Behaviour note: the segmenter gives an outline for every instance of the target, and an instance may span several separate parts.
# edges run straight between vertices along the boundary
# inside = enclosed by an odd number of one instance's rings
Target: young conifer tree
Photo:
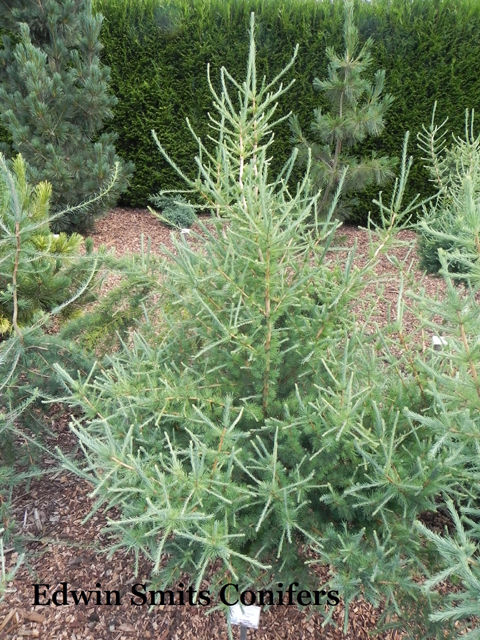
[[[359,51],[358,30],[354,23],[354,9],[352,0],[345,0],[345,12],[344,35],[345,51],[342,58],[330,46],[326,51],[329,62],[327,80],[316,78],[313,83],[314,89],[323,93],[330,104],[330,109],[326,112],[320,107],[314,111],[314,119],[310,127],[311,137],[303,135],[297,116],[291,117],[292,140],[300,151],[300,158],[306,164],[308,153],[312,155],[311,175],[313,190],[318,196],[319,215],[326,217],[346,167],[348,171],[342,185],[340,200],[336,210],[336,218],[347,219],[358,200],[354,196],[370,185],[383,185],[392,178],[396,160],[384,156],[379,157],[374,151],[370,157],[358,157],[355,153],[355,148],[369,136],[379,137],[385,128],[385,116],[394,98],[388,94],[383,94],[385,82],[385,70],[377,70],[373,84],[364,77],[371,63],[373,41],[370,37]]]
[[[426,448],[401,415],[405,402],[420,411],[423,399],[417,378],[399,378],[397,370],[408,366],[408,358],[393,361],[390,368],[377,366],[370,342],[358,327],[351,308],[365,287],[365,278],[391,234],[396,219],[402,213],[401,200],[407,174],[406,161],[390,207],[380,203],[386,227],[365,268],[353,269],[353,256],[336,260],[328,248],[336,225],[327,220],[319,224],[320,240],[307,221],[315,212],[307,175],[293,195],[286,184],[297,154],[296,150],[279,176],[269,176],[269,153],[273,137],[278,97],[289,88],[279,83],[293,61],[271,83],[256,77],[253,15],[246,79],[239,82],[222,67],[219,94],[210,82],[215,107],[210,119],[215,147],[210,148],[192,131],[198,144],[196,181],[184,176],[188,190],[195,190],[214,215],[201,234],[190,233],[201,246],[174,239],[175,250],[160,264],[155,303],[144,300],[146,319],[127,345],[108,358],[102,369],[79,381],[56,366],[71,391],[63,400],[82,409],[85,416],[72,424],[86,455],[85,464],[65,460],[66,466],[94,483],[99,504],[118,507],[123,516],[109,524],[118,538],[110,548],[126,547],[151,559],[158,586],[171,588],[186,572],[198,590],[208,570],[212,593],[229,581],[256,588],[297,580],[305,589],[319,583],[307,562],[307,550],[316,550],[318,561],[335,567],[337,584],[347,604],[362,593],[375,604],[383,597],[392,599],[400,581],[406,590],[415,588],[408,574],[409,553],[417,548],[410,532],[417,512],[434,504],[444,467],[436,462],[422,466],[411,483],[411,461]],[[393,489],[387,480],[393,454],[402,475]],[[164,157],[183,174],[154,136]],[[393,529],[402,544],[391,542]]]
[[[82,239],[77,233],[67,238],[65,233],[51,234],[49,224],[52,220],[48,210],[51,186],[43,181],[33,188],[26,179],[26,168],[22,156],[18,155],[10,166],[0,153],[0,497],[0,601],[4,596],[7,583],[14,578],[12,571],[6,569],[3,548],[12,546],[16,528],[11,506],[13,487],[41,473],[36,463],[41,452],[46,450],[41,437],[45,426],[39,417],[49,408],[40,400],[60,395],[61,383],[52,365],[59,361],[72,373],[90,370],[93,358],[73,343],[45,330],[52,316],[60,317],[66,310],[85,302],[96,276],[101,256],[90,251],[83,255],[78,252]],[[94,203],[92,199],[77,206],[84,207]]]
[[[13,161],[11,170],[4,157],[0,155],[0,410],[7,408],[7,413],[12,413],[12,408],[17,409],[41,388],[48,393],[58,388],[51,364],[59,359],[58,354],[63,352],[65,363],[76,358],[84,363],[88,358],[71,344],[55,335],[46,336],[43,329],[53,315],[65,317],[67,309],[76,308],[90,299],[88,293],[98,271],[101,254],[92,252],[91,242],[87,243],[85,256],[80,254],[81,237],[77,234],[67,237],[65,233],[51,234],[49,224],[55,219],[49,213],[50,184],[44,181],[33,187],[27,182],[25,163],[20,155]],[[78,204],[76,208],[85,208],[109,193],[101,193],[88,201]],[[118,169],[116,165],[114,176],[106,190],[113,188]],[[56,212],[58,218],[67,212]]]
[[[121,162],[114,150],[115,135],[111,133],[99,133],[105,120],[111,118],[116,99],[108,93],[109,69],[100,63],[101,44],[99,38],[103,17],[99,15],[93,16],[90,0],[42,0],[34,3],[16,0],[12,2],[0,1],[0,13],[6,27],[12,30],[19,42],[13,46],[11,37],[3,36],[3,48],[0,52],[0,120],[12,138],[14,151],[21,153],[28,164],[28,179],[33,185],[45,180],[52,184],[51,214],[63,210],[72,209],[64,218],[54,220],[55,230],[84,231],[90,227],[94,218],[109,210],[126,188],[133,165]],[[115,162],[120,162],[120,171],[114,188],[88,211],[70,208],[88,199],[94,193],[102,192],[110,181]]]
[[[8,168],[5,159],[0,153],[0,339],[11,333],[14,329],[31,323],[37,312],[50,310],[69,298],[85,276],[85,260],[79,255],[83,239],[77,232],[67,237],[66,233],[52,234],[49,228],[49,201],[52,189],[48,182],[40,182],[34,190],[27,182],[25,163],[20,153],[12,162],[12,172]],[[16,219],[14,201],[19,198],[24,218]],[[25,219],[32,223],[29,227]]]
[[[131,525],[111,524],[123,543],[151,558],[165,586],[179,577],[178,568],[182,563],[198,588],[208,568],[220,560],[214,579],[219,586],[229,574],[244,583],[269,570],[269,562],[281,548],[289,549],[284,573],[302,571],[294,541],[296,533],[309,541],[311,534],[301,529],[302,494],[312,481],[294,469],[284,471],[278,464],[278,434],[273,423],[262,433],[267,420],[279,418],[297,383],[307,386],[317,359],[308,357],[316,338],[332,343],[342,326],[328,309],[334,302],[339,309],[349,302],[348,287],[356,288],[347,276],[345,286],[340,271],[330,273],[319,258],[312,267],[308,258],[314,242],[301,231],[314,203],[308,193],[308,177],[292,197],[287,186],[296,153],[276,181],[269,178],[268,152],[273,140],[272,128],[286,117],[274,119],[278,97],[287,90],[280,82],[294,60],[271,82],[256,79],[253,15],[246,81],[238,82],[222,67],[220,96],[210,83],[216,114],[209,116],[217,147],[210,151],[192,130],[198,145],[198,180],[184,176],[153,134],[161,152],[202,198],[201,207],[213,210],[212,226],[203,226],[202,248],[196,251],[185,241],[174,240],[175,250],[162,264],[158,292],[162,314],[160,325],[144,324],[131,349],[127,348],[111,361],[111,369],[124,368],[123,382],[136,386],[125,414],[134,418],[124,434],[125,451],[109,451],[121,463],[137,450],[138,436],[145,438],[136,465],[141,474],[136,481],[128,472],[121,478],[115,472],[118,503]],[[103,429],[95,411],[88,422],[74,427],[90,460],[103,458],[110,446],[117,447],[117,434],[108,444],[103,435],[125,430],[108,409]],[[149,510],[137,492],[145,482],[152,489],[156,481],[151,470],[164,486]],[[64,375],[74,395],[65,401],[82,405],[88,399],[70,376]],[[281,508],[270,504],[270,491],[282,496]],[[303,360],[310,360],[308,375],[299,371]],[[129,373],[143,361],[135,383]],[[330,241],[334,225],[324,225],[325,234]],[[163,554],[171,554],[172,561],[162,566]],[[87,383],[89,398],[98,406]],[[159,536],[148,535],[154,526]],[[114,390],[105,388],[105,398]],[[151,393],[140,391],[146,384]],[[174,515],[180,502],[185,506]],[[101,386],[110,382],[98,379]]]
[[[428,425],[433,445],[431,456],[446,456],[458,484],[443,494],[439,507],[449,520],[450,528],[433,527],[423,519],[415,523],[416,530],[435,551],[437,558],[434,570],[427,574],[423,589],[436,603],[428,612],[430,622],[454,630],[453,637],[480,640],[480,544],[480,457],[479,453],[480,429],[480,307],[478,294],[480,290],[480,270],[475,262],[475,250],[470,258],[465,251],[453,262],[451,252],[440,249],[437,254],[440,265],[439,273],[446,281],[446,294],[441,300],[431,301],[420,294],[413,297],[418,303],[417,312],[423,326],[444,339],[441,349],[431,360],[417,358],[417,371],[428,379],[428,392],[432,399],[429,415],[406,411],[411,420],[421,426]],[[465,149],[466,140],[456,139],[457,144],[450,148],[451,157],[458,158]],[[449,176],[453,182],[462,181],[462,173]],[[457,286],[459,277],[469,284],[465,288]],[[470,155],[466,164],[471,168],[474,160]],[[448,591],[444,592],[444,584],[450,585]],[[441,195],[443,202],[448,193]]]
[[[449,271],[457,280],[477,282],[480,271],[480,135],[474,135],[474,111],[465,113],[465,133],[464,138],[453,136],[451,145],[446,142],[445,119],[441,125],[435,124],[436,103],[435,103],[429,128],[423,127],[423,131],[418,134],[419,148],[426,154],[423,159],[428,161],[427,167],[431,177],[431,181],[438,190],[437,196],[424,211],[417,227],[419,233],[418,248],[420,266],[428,273],[439,273],[442,268],[441,255],[442,251],[449,264]]]

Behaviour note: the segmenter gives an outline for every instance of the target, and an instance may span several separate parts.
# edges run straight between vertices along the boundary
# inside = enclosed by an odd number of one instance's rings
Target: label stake
[[[240,626],[240,640],[247,640],[247,629],[249,628],[258,629],[261,608],[254,605],[241,605],[237,603],[231,607],[230,620],[231,624]]]

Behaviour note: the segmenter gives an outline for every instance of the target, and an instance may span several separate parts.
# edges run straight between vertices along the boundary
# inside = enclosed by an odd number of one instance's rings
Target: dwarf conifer
[[[110,550],[124,546],[151,559],[156,583],[169,588],[186,572],[197,590],[208,573],[212,592],[227,581],[265,589],[275,581],[317,584],[307,557],[334,567],[332,583],[343,595],[346,605],[360,595],[377,604],[384,597],[390,606],[416,585],[408,569],[418,544],[411,534],[416,515],[433,506],[445,483],[446,460],[429,460],[429,441],[419,437],[403,411],[406,403],[416,411],[426,411],[425,376],[398,376],[398,370],[410,369],[411,353],[379,362],[363,321],[352,313],[370,270],[393,233],[397,220],[412,209],[401,205],[409,165],[405,156],[390,205],[378,200],[384,224],[364,268],[353,267],[353,254],[337,259],[331,245],[335,199],[328,218],[314,226],[316,196],[310,196],[309,172],[293,194],[287,185],[296,150],[278,177],[269,175],[269,156],[274,126],[289,116],[275,117],[278,97],[289,88],[279,83],[287,68],[271,82],[256,77],[253,15],[246,79],[239,82],[222,67],[219,94],[210,82],[215,107],[210,119],[213,134],[208,146],[192,131],[198,145],[196,181],[184,176],[188,190],[194,190],[214,215],[196,236],[200,247],[174,238],[174,249],[160,265],[156,295],[144,301],[145,320],[122,348],[80,380],[57,366],[70,391],[62,400],[85,411],[72,425],[87,456],[84,464],[65,459],[66,466],[94,483],[99,505],[116,506],[123,515],[109,524],[114,538]],[[161,154],[183,175],[155,135]],[[393,486],[388,479],[393,465],[400,473]]]
[[[77,233],[67,238],[64,233],[56,235],[50,232],[49,225],[53,220],[49,213],[50,184],[42,182],[33,187],[27,182],[25,162],[20,154],[9,165],[0,153],[0,523],[0,601],[4,596],[7,585],[21,561],[7,571],[4,554],[5,545],[15,547],[15,521],[11,509],[13,487],[42,473],[36,463],[39,452],[46,450],[41,437],[45,429],[40,410],[49,408],[41,400],[58,396],[63,387],[58,375],[53,368],[54,363],[61,361],[63,366],[72,373],[89,371],[93,359],[72,342],[46,331],[51,316],[60,317],[66,310],[84,303],[98,269],[100,255],[92,253],[87,245],[87,255],[80,255],[78,250],[82,239]],[[77,207],[85,208],[94,203],[93,197],[90,202],[82,203]],[[64,212],[58,212],[56,217],[61,217]]]
[[[0,153],[0,338],[12,332],[14,328],[31,324],[36,312],[49,310],[69,299],[85,276],[85,261],[79,254],[83,239],[79,234],[74,233],[68,237],[65,233],[53,234],[48,226],[50,221],[49,202],[52,189],[49,183],[41,182],[33,189],[26,180],[26,167],[22,156],[18,155],[12,164],[13,170],[9,170],[4,158]],[[17,202],[21,210],[20,216],[16,215]]]
[[[445,126],[447,119],[440,125],[435,124],[436,102],[429,128],[423,127],[423,131],[418,134],[419,147],[426,154],[423,159],[428,161],[427,167],[430,173],[431,179],[437,190],[437,197],[424,209],[422,217],[417,226],[419,234],[418,249],[421,267],[428,273],[439,273],[442,268],[441,254],[447,259],[449,274],[458,280],[480,283],[480,136],[474,134],[474,111],[465,113],[465,137],[452,136],[452,144],[447,144]]]

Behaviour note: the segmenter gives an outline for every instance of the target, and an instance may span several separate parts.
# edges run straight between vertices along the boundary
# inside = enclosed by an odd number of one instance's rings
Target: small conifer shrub
[[[81,260],[79,254],[84,239],[77,232],[68,236],[64,233],[54,234],[49,229],[50,216],[49,206],[52,189],[49,183],[41,182],[34,188],[27,182],[25,161],[20,153],[12,162],[12,171],[8,167],[5,159],[0,153],[0,337],[10,334],[16,325],[20,327],[30,324],[38,312],[51,310],[69,299],[85,277],[85,260]],[[78,303],[86,302],[84,296]]]
[[[439,252],[440,272],[446,281],[447,289],[444,299],[432,301],[421,295],[415,296],[423,326],[444,337],[444,344],[439,354],[429,362],[428,359],[417,359],[417,373],[428,375],[428,393],[432,399],[430,416],[407,411],[407,415],[420,426],[428,426],[433,445],[431,452],[433,456],[446,455],[458,481],[457,486],[445,494],[437,506],[450,517],[449,531],[433,531],[420,520],[415,523],[416,530],[420,533],[424,543],[431,545],[437,560],[426,574],[422,590],[431,603],[427,611],[429,620],[434,624],[453,630],[452,637],[480,640],[479,602],[480,594],[480,464],[479,448],[480,436],[480,309],[478,293],[480,289],[480,274],[474,270],[467,273],[468,288],[454,286],[462,272],[449,273],[450,263],[446,253]],[[445,582],[450,588],[444,591]]]
[[[474,111],[465,113],[465,138],[453,136],[453,143],[448,145],[444,128],[447,119],[440,125],[435,124],[436,102],[429,128],[423,127],[423,132],[418,134],[419,146],[426,154],[431,180],[438,190],[437,197],[428,207],[424,207],[424,214],[418,225],[418,251],[420,259],[420,266],[428,273],[438,273],[441,269],[441,253],[446,258],[450,275],[456,274],[456,278],[463,281],[469,281],[472,277],[477,279],[480,272],[480,136],[474,135]]]
[[[465,316],[454,287],[444,312],[449,314],[459,360],[426,349],[424,358],[404,326],[405,299],[400,293],[395,319],[386,332],[372,331],[367,321],[376,303],[365,295],[365,287],[381,252],[395,235],[396,224],[419,204],[403,207],[402,200],[411,160],[405,154],[389,205],[378,199],[383,226],[371,234],[371,251],[364,267],[354,266],[353,252],[339,258],[332,247],[336,198],[325,220],[318,221],[308,173],[293,193],[287,184],[297,155],[296,149],[278,177],[268,174],[273,128],[289,116],[276,116],[278,97],[290,88],[280,83],[293,61],[272,82],[256,76],[254,22],[252,15],[247,77],[239,82],[222,67],[219,94],[210,81],[215,112],[210,121],[217,138],[216,148],[207,148],[196,133],[198,177],[185,183],[214,214],[208,227],[199,222],[198,246],[174,238],[174,250],[157,266],[157,288],[144,301],[144,320],[119,350],[87,374],[75,376],[59,363],[55,369],[70,391],[62,399],[83,412],[71,425],[85,453],[85,462],[64,459],[66,467],[91,481],[100,506],[116,507],[122,515],[108,524],[114,537],[109,551],[124,547],[151,560],[153,587],[170,588],[186,575],[197,592],[207,575],[212,594],[229,581],[254,590],[296,581],[305,589],[318,588],[315,564],[329,565],[332,589],[337,589],[345,605],[344,630],[348,630],[349,608],[359,596],[384,610],[385,616],[412,631],[412,637],[445,639],[451,626],[428,618],[442,597],[422,591],[422,570],[433,574],[442,568],[434,543],[422,537],[415,522],[451,497],[461,506],[480,493],[476,440],[467,437],[478,418],[477,350],[470,341],[476,318]],[[463,394],[452,392],[458,365]],[[183,174],[153,134],[163,157]],[[354,310],[360,299],[365,303],[367,319]],[[431,386],[433,368],[438,386]]]
[[[41,410],[50,412],[50,406],[41,401],[58,397],[63,385],[52,364],[59,362],[74,375],[78,372],[86,372],[91,368],[93,358],[75,344],[45,330],[51,317],[58,316],[73,306],[77,311],[88,299],[88,293],[97,274],[100,256],[91,252],[91,243],[86,243],[87,254],[82,256],[78,250],[83,240],[79,235],[52,234],[49,227],[53,219],[48,213],[51,188],[47,182],[42,182],[33,187],[27,182],[25,162],[20,154],[9,165],[0,153],[0,456],[0,601],[4,595],[7,584],[13,577],[14,568],[7,571],[4,556],[5,545],[16,547],[17,536],[11,509],[13,487],[42,473],[37,463],[40,453],[45,450],[42,437],[45,432],[45,425],[41,419]],[[94,203],[93,198],[89,202],[79,204],[82,208]]]
[[[186,199],[181,196],[174,197],[169,197],[158,194],[150,197],[150,201],[158,208],[161,209],[161,216],[157,216],[171,227],[178,228],[189,228],[196,222],[196,217],[194,208]]]
[[[305,549],[323,549],[322,536],[334,522],[328,549],[340,543],[335,537],[346,517],[356,532],[359,557],[372,559],[360,545],[359,530],[368,527],[367,545],[374,541],[371,514],[353,510],[356,499],[344,499],[340,494],[355,483],[355,472],[385,434],[400,445],[404,436],[394,434],[373,408],[390,398],[386,411],[400,411],[405,389],[375,367],[359,336],[349,339],[356,326],[350,307],[363,290],[365,277],[392,232],[392,221],[366,267],[354,271],[351,254],[345,262],[326,255],[337,225],[328,218],[318,226],[320,240],[307,221],[315,212],[308,174],[292,195],[287,185],[297,154],[296,150],[280,175],[273,179],[268,175],[272,127],[289,116],[274,118],[278,97],[289,88],[279,82],[294,60],[271,82],[256,77],[253,14],[246,81],[238,82],[222,67],[220,95],[210,84],[217,116],[210,121],[218,136],[217,149],[207,150],[198,136],[198,180],[184,179],[212,211],[213,230],[202,225],[202,242],[199,250],[177,239],[174,251],[162,264],[156,297],[163,315],[159,324],[144,323],[123,348],[109,358],[109,366],[79,382],[57,365],[72,393],[63,400],[85,409],[85,420],[77,420],[73,427],[88,458],[85,469],[66,461],[67,466],[89,477],[96,486],[100,503],[120,508],[123,519],[110,525],[119,536],[118,546],[126,545],[152,559],[159,583],[167,585],[187,571],[197,590],[207,572],[216,567],[210,579],[216,586],[233,578],[245,584],[298,579],[307,586],[316,580],[305,559]],[[423,503],[429,504],[435,485],[419,500],[409,493],[406,506],[396,493],[390,501],[394,521],[406,507],[411,518]],[[406,383],[415,407],[422,403],[415,380]],[[165,159],[176,166],[153,135]],[[230,86],[240,98],[235,105]]]
[[[385,128],[385,116],[394,99],[390,94],[383,94],[385,82],[385,70],[377,70],[373,84],[363,76],[370,66],[373,41],[370,37],[360,50],[358,46],[358,30],[354,23],[354,9],[352,0],[345,0],[344,44],[346,49],[342,58],[331,48],[326,49],[329,62],[327,80],[314,79],[313,87],[324,94],[330,103],[330,111],[325,113],[320,107],[314,111],[314,119],[310,127],[311,137],[303,135],[297,116],[291,116],[292,141],[300,151],[300,158],[306,166],[308,154],[311,153],[311,175],[313,192],[317,194],[319,215],[326,217],[341,181],[345,168],[349,169],[344,177],[335,216],[345,221],[351,214],[353,208],[358,202],[354,195],[372,184],[383,185],[392,179],[396,160],[378,156],[374,153],[369,157],[356,157],[355,147],[369,136],[379,137]]]
[[[64,234],[51,234],[49,225],[54,217],[47,215],[51,190],[49,183],[43,182],[33,188],[27,181],[25,163],[21,155],[16,156],[11,167],[0,153],[0,266],[2,335],[0,341],[0,414],[14,415],[17,422],[25,416],[32,397],[39,398],[39,390],[44,389],[47,394],[59,389],[58,377],[52,369],[53,362],[60,361],[76,370],[84,369],[89,356],[58,336],[45,334],[44,328],[53,316],[68,317],[71,308],[77,311],[89,300],[102,255],[92,251],[92,242],[86,243],[86,255],[81,255],[78,250],[82,239],[77,233],[69,238]],[[87,207],[108,193],[102,193],[87,202],[78,204],[78,208]],[[113,181],[106,189],[112,188],[118,171],[117,165]],[[66,212],[58,212],[55,216],[60,217]]]

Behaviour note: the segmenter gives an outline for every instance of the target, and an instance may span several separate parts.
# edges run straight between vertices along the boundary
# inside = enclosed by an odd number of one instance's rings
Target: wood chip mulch
[[[26,545],[26,561],[21,567],[0,606],[0,640],[20,640],[28,637],[55,640],[66,638],[73,640],[227,640],[225,617],[219,611],[205,617],[204,607],[184,606],[157,606],[153,611],[130,604],[130,587],[137,582],[148,582],[149,566],[147,562],[140,563],[139,575],[134,577],[134,554],[118,550],[111,559],[99,551],[110,543],[101,530],[106,524],[106,515],[100,511],[84,523],[93,503],[90,484],[66,471],[57,468],[55,459],[43,459],[44,467],[55,469],[54,473],[32,482],[28,490],[19,487],[15,494],[11,516],[16,521],[19,531],[31,540]],[[343,612],[342,604],[336,607],[334,618],[339,627],[321,627],[323,618],[308,607],[302,611],[293,606],[271,607],[262,613],[258,631],[249,630],[247,637],[251,640],[367,640],[375,627],[379,614],[367,603],[359,601],[351,609],[348,635],[342,634]],[[117,255],[140,251],[142,233],[151,239],[151,249],[157,253],[164,247],[172,249],[171,231],[145,210],[118,208],[97,223],[92,237],[96,248],[102,244],[116,250]],[[88,605],[48,606],[34,605],[34,583],[50,584],[50,594],[61,587],[61,582],[68,582],[68,589],[95,590],[97,581],[103,590],[121,590],[121,606]],[[395,270],[386,258],[382,258],[378,268],[378,277],[386,279],[384,292],[377,302],[377,322],[385,324],[389,303],[395,308],[399,285]],[[73,451],[76,446],[75,440],[68,427],[69,415],[58,411],[52,414],[53,437],[47,441],[53,452],[57,445],[65,452]],[[367,253],[367,233],[357,228],[345,226],[338,232],[340,249],[357,243],[359,265]],[[408,245],[396,250],[397,257],[402,260],[415,243],[415,233],[404,231],[399,235]],[[422,278],[427,293],[433,295],[445,289],[438,278]],[[17,557],[16,550],[7,549],[7,568],[14,565]],[[403,636],[393,631],[376,636],[384,640],[398,640]],[[233,637],[240,638],[240,630],[234,626]]]

